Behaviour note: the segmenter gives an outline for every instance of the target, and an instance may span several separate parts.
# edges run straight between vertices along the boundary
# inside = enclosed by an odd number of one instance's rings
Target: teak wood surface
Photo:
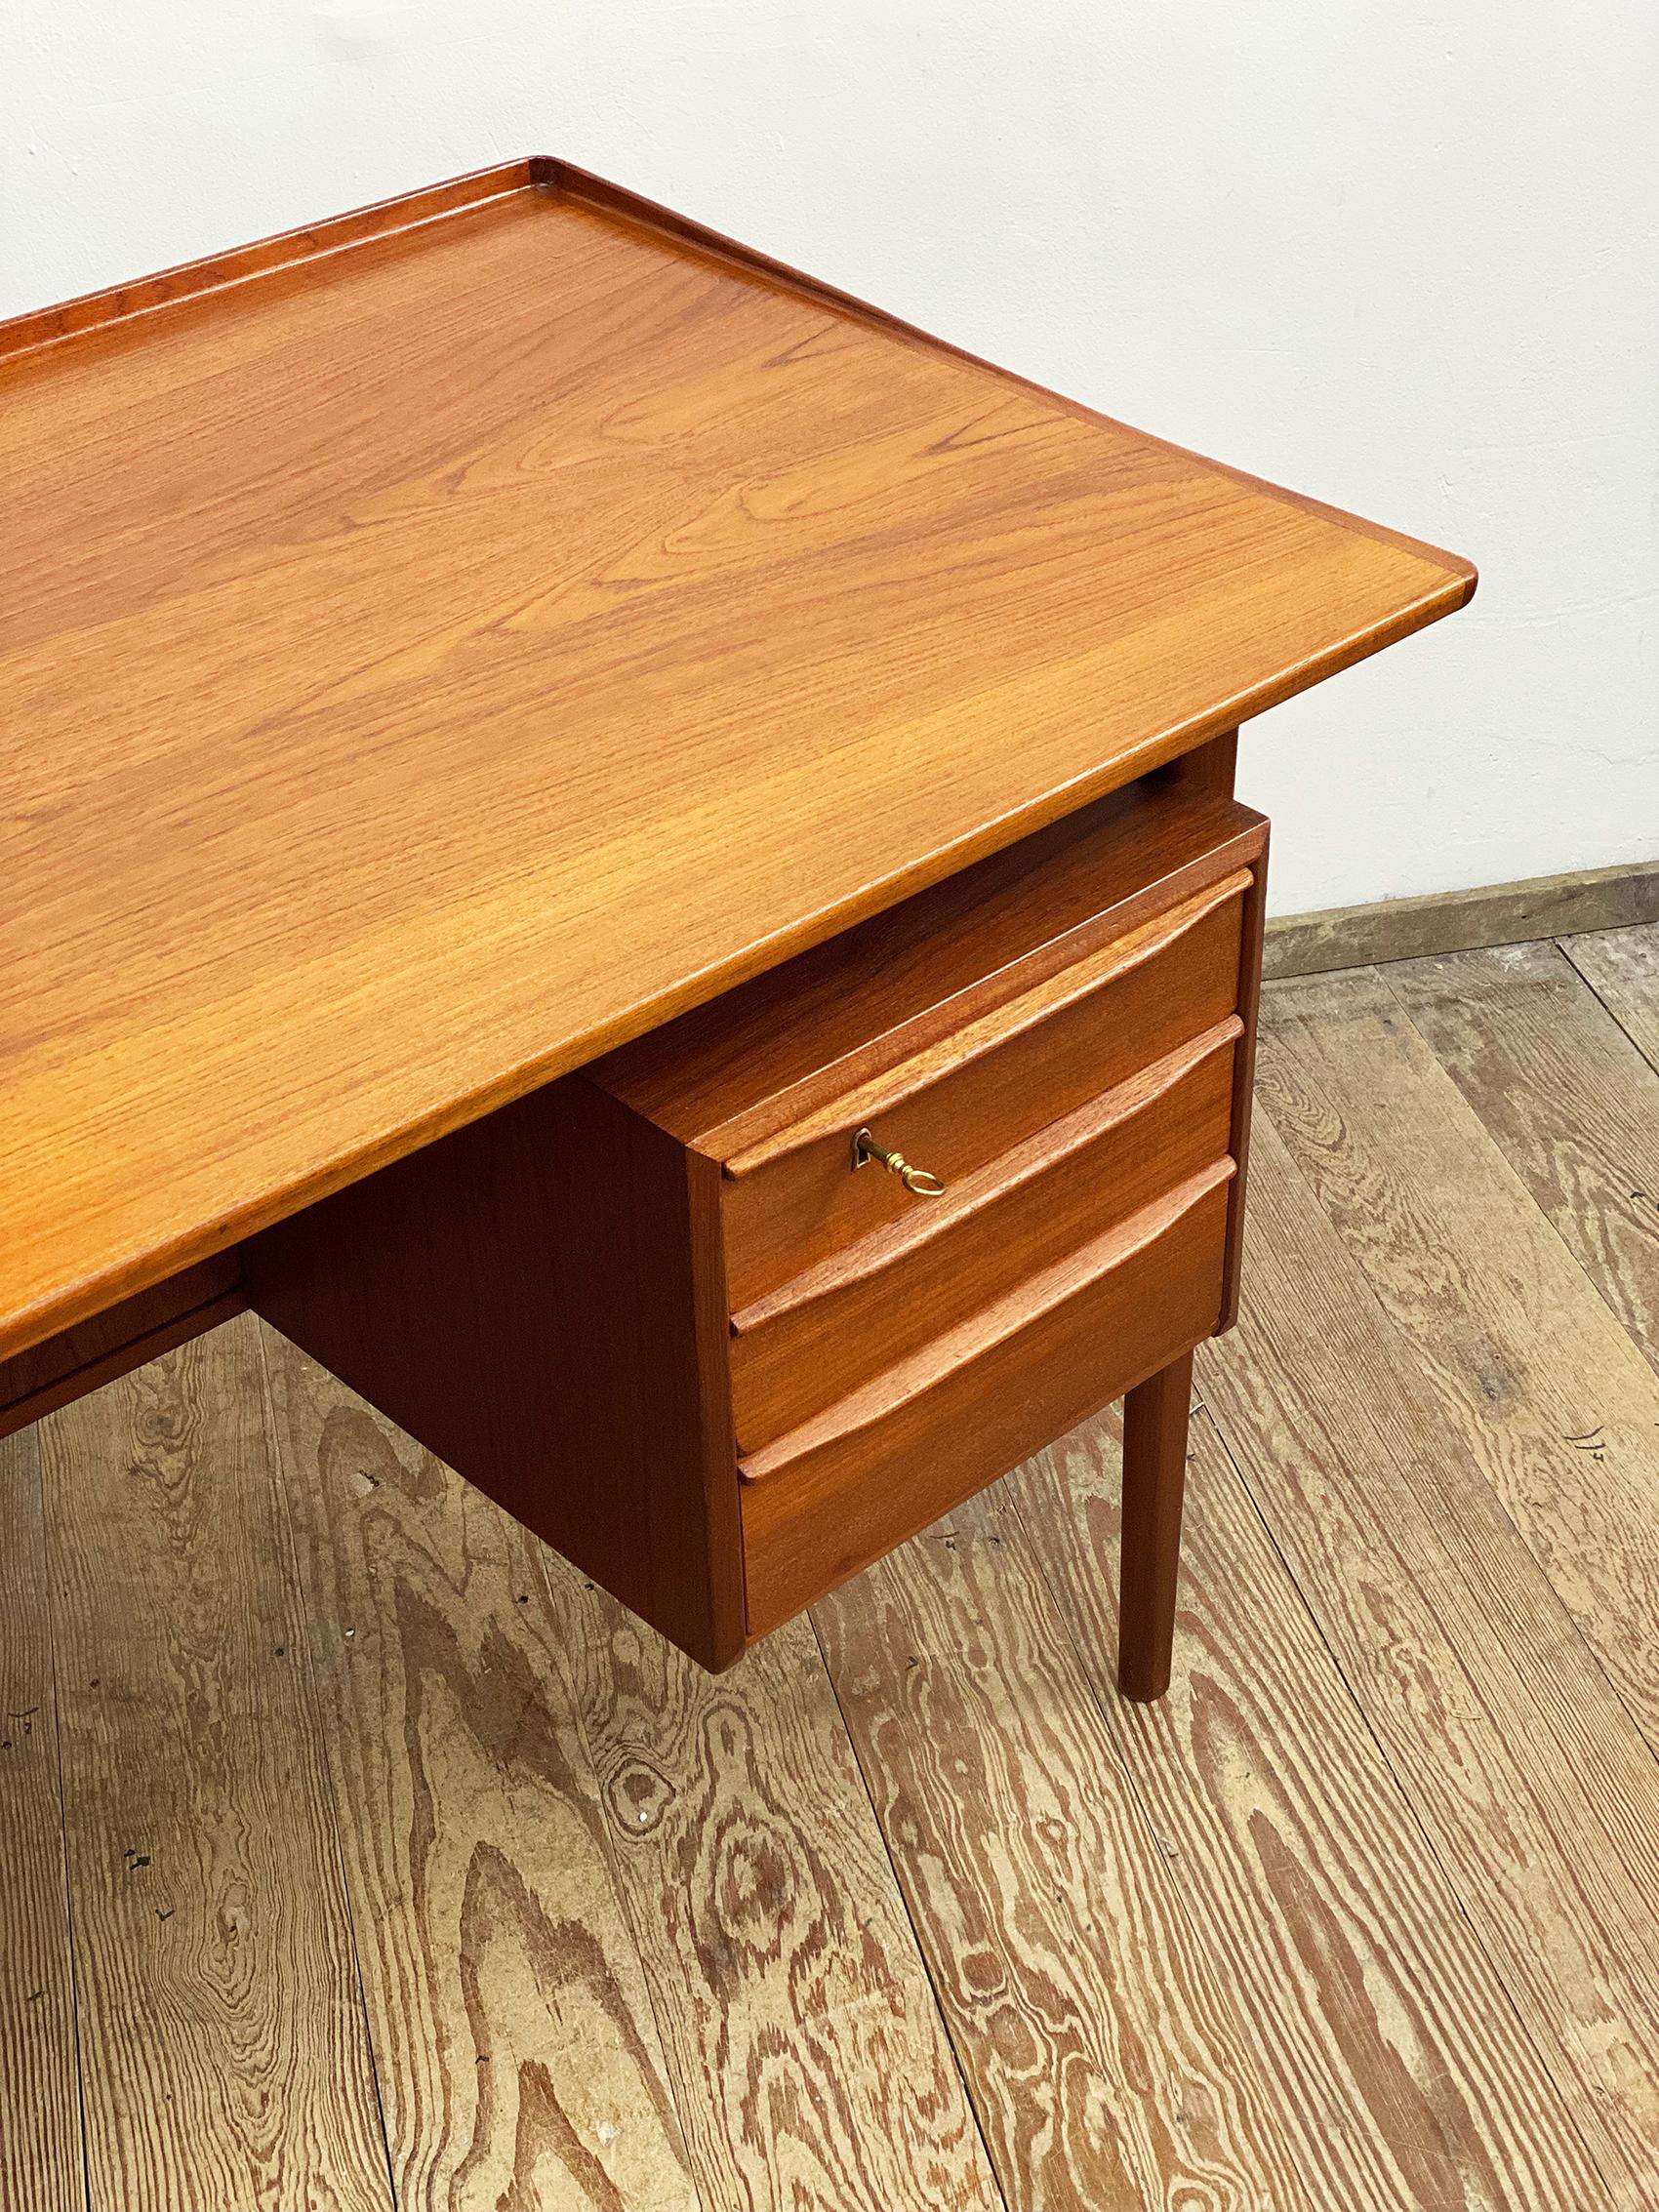
[[[20,320],[0,331],[0,715],[9,809],[0,877],[8,988],[0,1044],[0,1357],[23,1350],[1110,790],[1465,602],[1475,572],[1462,561],[1177,450],[1006,375],[561,164],[536,159]]]

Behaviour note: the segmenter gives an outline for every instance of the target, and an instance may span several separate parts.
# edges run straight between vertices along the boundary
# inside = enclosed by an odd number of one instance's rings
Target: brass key
[[[917,1196],[935,1198],[945,1195],[946,1186],[940,1178],[908,1162],[901,1153],[881,1146],[868,1128],[861,1128],[853,1139],[853,1165],[856,1170],[870,1161],[877,1162],[900,1179],[907,1190]]]

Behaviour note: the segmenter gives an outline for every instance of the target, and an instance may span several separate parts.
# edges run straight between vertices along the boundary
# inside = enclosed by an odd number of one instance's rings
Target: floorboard
[[[1205,1412],[1194,1413],[1175,1671],[1167,1699],[1147,1707],[1114,1696],[1121,1427],[1114,1413],[1078,1430],[1006,1480],[1094,1686],[1117,1760],[1132,1779],[1206,1953],[1218,1962],[1314,2202],[1376,2212],[1550,2212],[1598,2199],[1600,2182],[1538,2051],[1518,2027],[1507,1992]]]
[[[256,1341],[249,1321],[233,1322],[46,1420],[40,1427],[49,1573],[58,1655],[63,1786],[92,2212],[203,2212],[203,2207],[306,2207],[308,2212],[384,2212],[390,2193],[316,1710],[305,1680],[294,1589],[283,1572]]]
[[[1651,2212],[1659,2185],[1659,1767],[1420,1370],[1264,1115],[1252,1142],[1252,1224],[1244,1311],[1236,1331],[1199,1352],[1201,1393],[1256,1504],[1430,1841],[1462,1910],[1479,1937],[1601,2177],[1605,2204]]]
[[[663,2024],[664,2043],[692,2162],[707,2207],[760,2212],[993,2212],[1001,2204],[817,1644],[805,1620],[788,1626],[718,1677],[706,1674],[550,1552],[546,1570],[573,1692],[595,1764],[607,1837]]]
[[[1659,1375],[1649,1366],[1422,1037],[1380,970],[1276,985],[1266,997],[1258,1064],[1259,1094],[1316,1196],[1438,1393],[1447,1415],[1649,1741],[1659,1749]]]
[[[1549,942],[1390,965],[1386,981],[1544,1214],[1621,1323],[1659,1369],[1659,1071],[1650,1066],[1559,947]]]
[[[1040,1578],[1017,1514],[999,1491],[968,1505],[813,1610],[832,1675],[1010,2205],[1020,2212],[1126,2212],[1192,2205],[1290,2212],[1318,2203],[1289,2149],[1274,2095],[1258,2070],[1222,1971],[1187,1916],[1176,1882]]]
[[[534,1539],[273,1331],[263,1334],[316,1681],[398,2205],[460,2212],[599,2206],[629,2212],[696,2212],[698,2203],[668,2088],[645,1974],[612,1881],[585,1744],[550,1647],[556,1632]]]
[[[0,2204],[9,2212],[55,2212],[84,2203],[74,1974],[67,1912],[52,1615],[47,1599],[37,1430],[27,1429],[0,1441]]]
[[[1580,935],[1561,940],[1561,948],[1652,1066],[1659,1070],[1659,922],[1637,928]]]

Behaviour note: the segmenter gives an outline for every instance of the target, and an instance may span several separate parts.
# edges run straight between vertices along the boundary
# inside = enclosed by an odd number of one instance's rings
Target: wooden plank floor
[[[1659,2206],[1659,927],[1291,981],[1267,992],[1245,1317],[1199,1358],[1177,1677],[1165,1704],[1126,1707],[1113,1692],[1119,1431],[1114,1414],[1086,1426],[711,1681],[270,1332],[246,1317],[0,1447],[0,2203],[10,2212],[607,2209],[611,2212],[1572,2212]]]

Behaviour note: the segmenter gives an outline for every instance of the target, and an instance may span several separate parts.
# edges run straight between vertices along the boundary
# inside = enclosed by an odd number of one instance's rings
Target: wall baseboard
[[[1283,978],[1659,921],[1659,860],[1485,887],[1269,919],[1266,931],[1263,971],[1268,978]]]

